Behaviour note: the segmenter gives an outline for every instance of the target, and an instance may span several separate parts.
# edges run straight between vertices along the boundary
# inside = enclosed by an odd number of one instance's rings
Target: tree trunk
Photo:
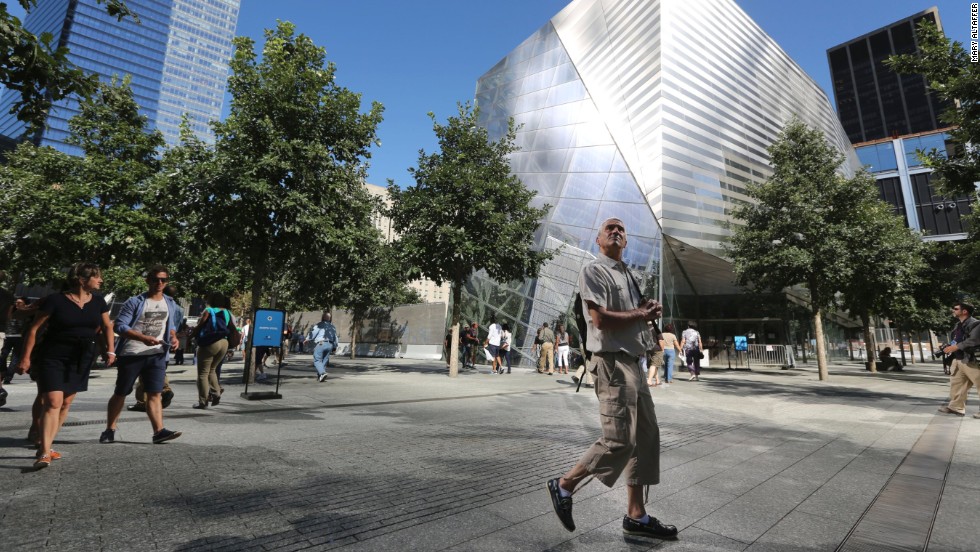
[[[898,341],[899,347],[901,354],[901,363],[903,367],[906,366],[906,358],[904,348],[904,342],[901,327],[898,327]]]
[[[822,323],[822,310],[818,308],[812,311],[816,343],[816,356],[818,368],[818,376],[820,381],[826,381],[828,377],[827,354]]]
[[[451,357],[449,367],[449,377],[454,378],[458,376],[459,369],[458,360],[459,326],[459,322],[461,310],[461,290],[462,284],[460,281],[452,282],[453,304],[453,308],[451,318],[451,322],[453,330],[453,342],[451,345]]]
[[[360,323],[357,319],[353,319],[351,327],[351,346],[350,358],[353,360],[356,356],[356,340],[359,327]]]
[[[877,373],[876,366],[876,350],[875,335],[871,323],[871,318],[869,314],[862,314],[861,317],[866,345],[866,354],[869,372]]]
[[[254,383],[254,366],[252,342],[255,331],[255,314],[259,307],[262,294],[265,270],[264,261],[257,265],[252,286],[251,311],[249,314],[252,320],[248,337],[245,347],[243,377],[243,383]]]

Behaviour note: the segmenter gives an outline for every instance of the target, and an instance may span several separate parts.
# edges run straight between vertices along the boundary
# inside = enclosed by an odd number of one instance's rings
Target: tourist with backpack
[[[229,301],[221,293],[211,293],[208,298],[209,307],[202,313],[194,333],[198,344],[197,355],[198,379],[197,377],[198,403],[192,408],[205,409],[220,404],[221,389],[217,371],[228,350],[237,345],[236,340],[239,334],[232,315],[228,309]]]

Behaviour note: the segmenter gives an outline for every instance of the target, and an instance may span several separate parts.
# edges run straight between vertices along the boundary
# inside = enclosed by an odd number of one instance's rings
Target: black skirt
[[[32,364],[31,371],[38,386],[39,392],[61,391],[67,394],[73,394],[78,392],[87,391],[89,376],[96,357],[96,348],[94,339],[45,339],[41,353]]]

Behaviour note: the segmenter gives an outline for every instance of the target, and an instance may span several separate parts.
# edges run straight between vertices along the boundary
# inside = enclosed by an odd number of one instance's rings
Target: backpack
[[[209,314],[207,323],[198,329],[197,336],[197,341],[199,346],[206,346],[214,343],[222,339],[229,338],[231,333],[229,328],[230,320],[230,316],[225,309],[217,309],[208,307],[206,310]],[[238,341],[240,342],[241,337],[238,333]],[[229,346],[231,346],[230,339]]]

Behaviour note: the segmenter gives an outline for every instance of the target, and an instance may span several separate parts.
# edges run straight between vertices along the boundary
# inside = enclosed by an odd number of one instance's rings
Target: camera
[[[945,355],[946,354],[942,351],[947,347],[951,345],[947,343],[944,343],[939,346],[939,350],[937,352],[933,353],[933,357],[937,359],[942,359]]]

